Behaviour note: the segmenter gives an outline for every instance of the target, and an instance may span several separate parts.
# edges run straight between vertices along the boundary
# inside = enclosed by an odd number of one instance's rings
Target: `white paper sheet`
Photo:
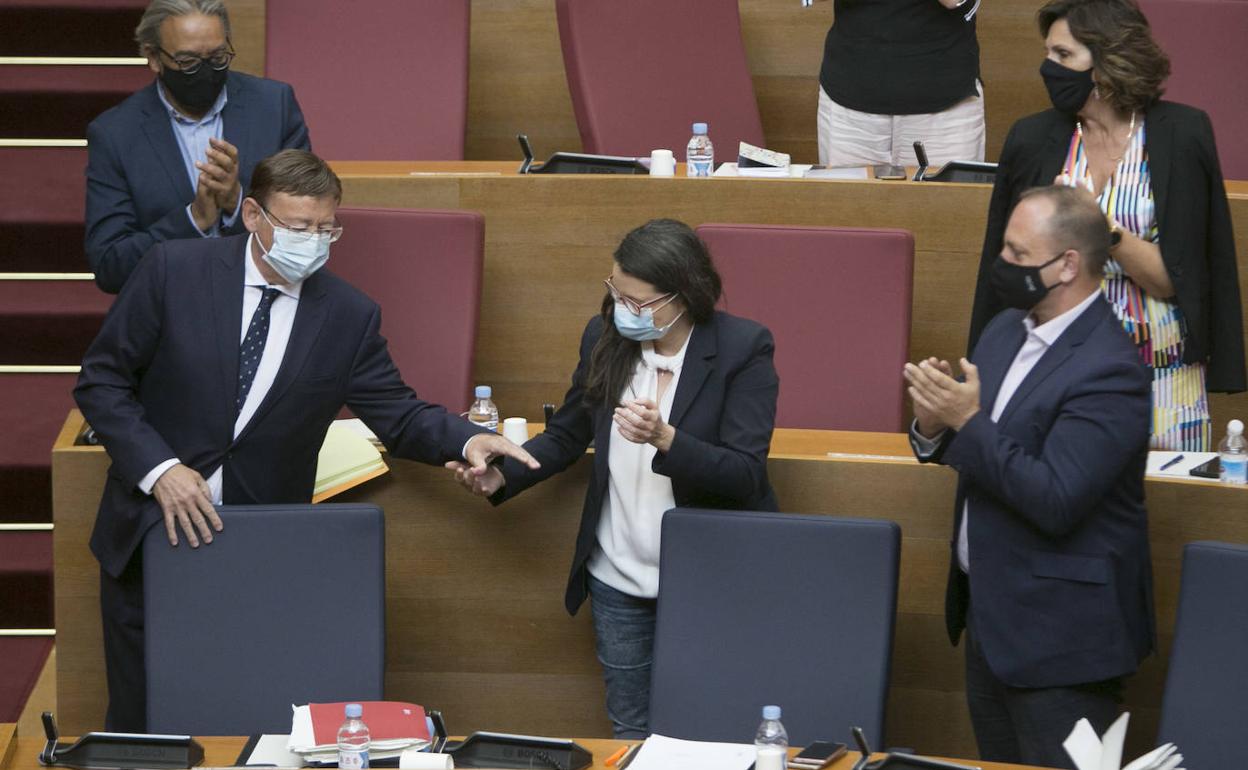
[[[284,768],[302,767],[304,763],[303,758],[287,749],[287,743],[289,739],[289,735],[274,735],[266,734],[261,736],[251,754],[246,760],[245,764],[249,766],[256,765],[266,765]]]
[[[1163,451],[1150,451],[1147,463],[1146,476],[1184,478],[1196,480],[1204,480],[1199,477],[1191,476],[1189,470],[1219,456],[1216,452],[1185,452]],[[1162,466],[1181,456],[1178,462],[1163,470]]]
[[[633,761],[629,766],[629,770],[747,770],[754,761],[756,749],[753,744],[722,743],[679,740],[655,734],[647,738]]]

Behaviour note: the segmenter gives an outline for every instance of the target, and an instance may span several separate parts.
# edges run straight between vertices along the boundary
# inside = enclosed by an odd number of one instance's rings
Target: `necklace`
[[[1116,164],[1120,162],[1125,155],[1130,145],[1130,141],[1134,133],[1136,121],[1136,114],[1134,110],[1130,117],[1129,127],[1124,139],[1124,144],[1122,150],[1117,157],[1111,157],[1112,161]],[[1081,140],[1084,139],[1081,121],[1076,121],[1077,132]]]

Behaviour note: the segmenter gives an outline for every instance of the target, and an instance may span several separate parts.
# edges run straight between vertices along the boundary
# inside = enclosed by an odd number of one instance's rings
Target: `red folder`
[[[424,710],[422,706],[404,702],[380,701],[376,702],[360,702],[362,707],[362,720],[368,726],[371,741],[379,741],[417,738],[426,741],[430,739]],[[320,746],[336,744],[338,731],[345,720],[344,711],[347,702],[309,705],[315,741]]]

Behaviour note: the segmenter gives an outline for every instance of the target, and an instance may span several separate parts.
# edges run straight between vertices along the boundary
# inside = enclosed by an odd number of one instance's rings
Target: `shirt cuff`
[[[206,238],[219,236],[219,220],[212,225],[207,232],[201,230],[195,221],[194,217],[191,212],[191,204],[188,204],[186,208],[187,217],[195,231],[202,237]]]
[[[168,469],[181,463],[177,458],[171,458],[158,465],[154,468],[140,480],[137,486],[145,495],[151,495],[155,483]]]
[[[233,212],[227,215],[222,215],[221,220],[221,225],[225,228],[231,228],[237,220],[241,209],[241,205],[243,198],[243,191],[240,185],[240,190],[238,196]]]
[[[918,431],[917,424],[917,420],[913,420],[910,429],[910,436],[917,454],[922,459],[928,459],[935,453],[945,432],[943,430],[935,436],[931,438],[925,437]]]

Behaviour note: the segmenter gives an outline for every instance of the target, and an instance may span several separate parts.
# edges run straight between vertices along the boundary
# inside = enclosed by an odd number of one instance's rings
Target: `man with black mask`
[[[918,460],[948,465],[959,472],[945,619],[952,643],[966,631],[966,692],[981,759],[1053,767],[1073,767],[1061,744],[1078,719],[1086,716],[1100,735],[1116,717],[1123,681],[1155,647],[1151,567],[1144,493],[1150,414],[1150,376],[1099,287],[1109,252],[1111,231],[1092,196],[1070,187],[1043,187],[1024,192],[1005,227],[1003,250],[991,268],[991,285],[1005,309],[987,325],[970,358],[959,362],[964,378],[955,380],[950,363],[932,358],[904,368],[915,416],[909,436]]]
[[[243,232],[238,209],[256,162],[285,148],[310,149],[308,132],[292,88],[287,84],[230,71],[234,54],[224,0],[151,0],[136,29],[135,38],[157,80],[98,117],[88,128],[88,151],[85,250],[98,287],[117,294],[137,264],[154,244],[170,239],[212,237]]]

